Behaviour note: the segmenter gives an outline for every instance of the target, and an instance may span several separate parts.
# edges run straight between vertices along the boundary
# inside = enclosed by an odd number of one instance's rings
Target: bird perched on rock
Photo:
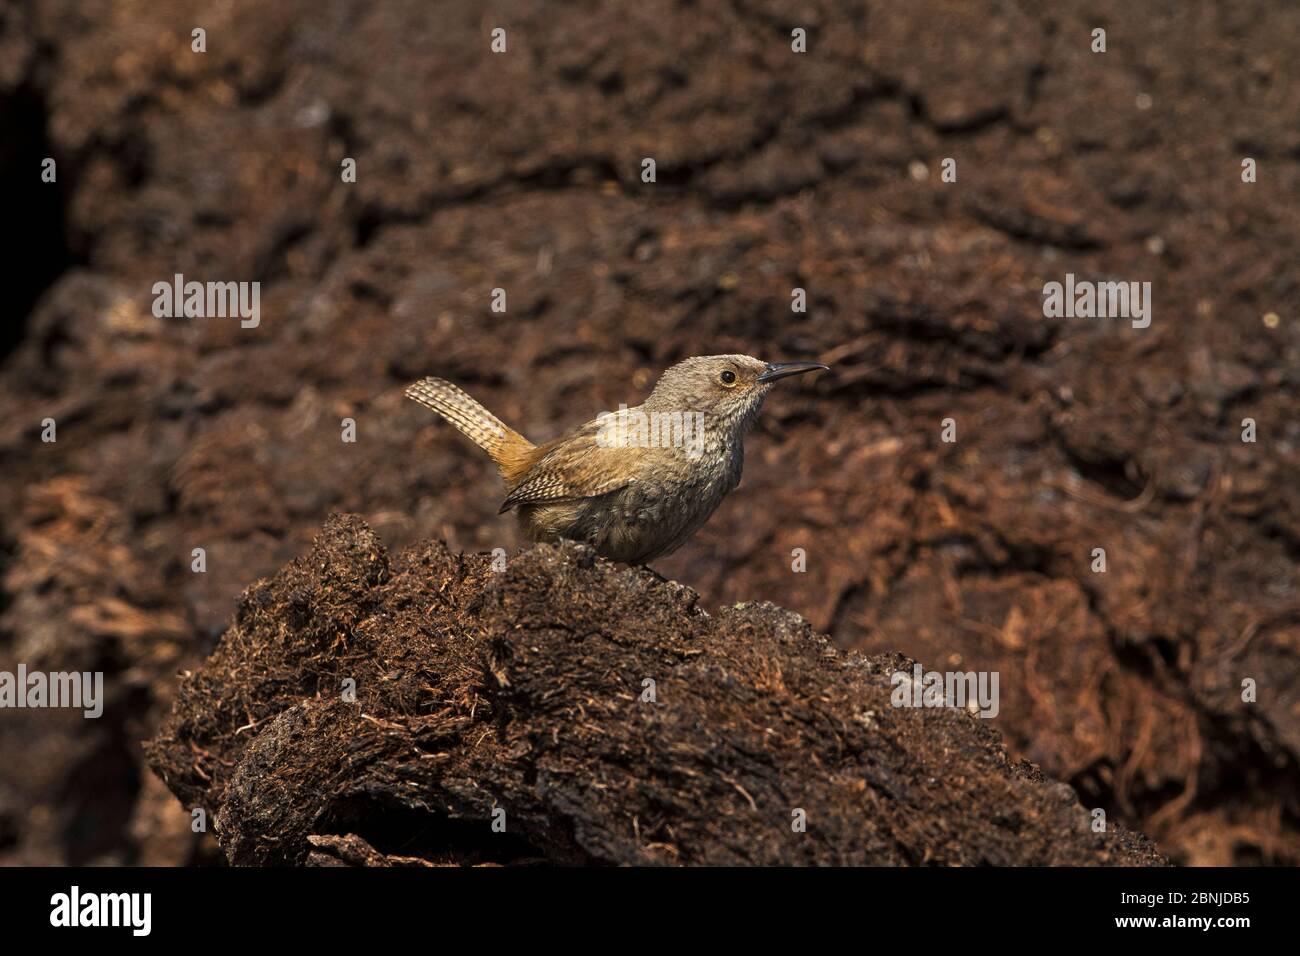
[[[753,424],[772,385],[780,379],[828,366],[810,362],[769,363],[744,355],[692,357],[666,370],[642,405],[605,414],[548,443],[536,445],[512,429],[454,384],[431,376],[406,388],[405,395],[438,413],[493,457],[508,491],[499,513],[515,509],[523,533],[534,542],[567,538],[585,542],[607,558],[638,565],[674,551],[702,525],[742,477],[744,432]]]

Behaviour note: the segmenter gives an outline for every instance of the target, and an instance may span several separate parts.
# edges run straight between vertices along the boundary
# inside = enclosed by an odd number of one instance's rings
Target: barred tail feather
[[[442,379],[428,377],[407,387],[404,392],[407,397],[436,412],[488,453],[498,465],[504,478],[510,483],[531,465],[531,453],[535,446],[521,435],[508,427],[482,405],[457,386]]]

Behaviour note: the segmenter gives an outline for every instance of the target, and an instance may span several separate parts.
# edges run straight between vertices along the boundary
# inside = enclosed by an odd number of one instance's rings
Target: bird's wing
[[[607,478],[603,480],[578,481],[536,469],[506,497],[498,513],[503,513],[519,505],[549,503],[597,496],[621,489],[632,483],[632,479]]]
[[[541,449],[543,453],[515,487],[510,490],[499,511],[503,513],[519,505],[547,503],[593,497],[618,490],[636,482],[635,467],[639,462],[638,450],[603,445],[597,441],[599,425],[592,421],[575,432]]]

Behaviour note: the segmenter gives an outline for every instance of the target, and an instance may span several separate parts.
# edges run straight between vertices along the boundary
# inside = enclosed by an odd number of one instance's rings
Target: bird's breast
[[[697,454],[688,454],[685,448],[648,455],[638,449],[628,449],[635,457],[628,466],[629,484],[607,494],[520,510],[520,520],[530,538],[541,540],[563,537],[584,541],[606,556],[629,563],[642,563],[675,550],[702,525],[739,481],[743,460],[743,445],[711,437],[696,447]]]

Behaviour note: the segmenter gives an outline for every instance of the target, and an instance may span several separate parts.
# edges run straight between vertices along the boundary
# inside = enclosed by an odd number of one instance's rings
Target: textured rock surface
[[[343,863],[371,865],[484,862],[731,864],[1159,864],[1160,857],[1144,837],[1116,830],[1097,835],[1072,789],[1010,761],[995,731],[965,711],[893,708],[890,676],[906,659],[841,651],[796,615],[767,603],[704,613],[694,592],[648,571],[611,564],[580,545],[542,546],[518,555],[494,573],[489,557],[455,555],[440,544],[417,545],[391,560],[377,536],[356,515],[332,518],[308,554],[245,591],[233,626],[204,665],[183,680],[174,711],[149,747],[152,766],[189,809],[204,807],[230,860],[236,864]],[[494,834],[494,813],[506,829]]]
[[[223,631],[240,590],[303,552],[331,509],[361,513],[393,548],[441,538],[457,553],[518,546],[486,459],[399,394],[405,382],[428,373],[456,379],[536,441],[643,394],[660,369],[689,354],[731,351],[832,362],[836,373],[774,396],[750,445],[744,483],[691,544],[655,569],[694,588],[711,608],[763,598],[799,612],[838,646],[1002,673],[1001,729],[1010,747],[1185,863],[1300,863],[1300,247],[1300,84],[1291,81],[1300,9],[1293,1],[1002,3],[707,0],[563,5],[515,0],[496,9],[513,52],[493,57],[478,0],[231,0],[30,0],[0,8],[0,175],[32,263],[10,271],[0,382],[0,664],[104,669],[111,700],[99,722],[29,712],[0,719],[0,790],[0,862],[179,862],[197,858],[187,820],[150,779],[139,746],[168,711],[178,669],[196,666]],[[1154,324],[1044,320],[1041,287],[1065,275],[1154,282]],[[262,325],[153,318],[150,287],[178,272],[199,280],[262,281]],[[809,28],[809,54],[790,54],[791,16]],[[35,182],[43,156],[58,159],[58,185]],[[640,158],[658,158],[659,183],[639,182]],[[1088,52],[1095,25],[1109,29],[1109,53]],[[1259,183],[1240,183],[1242,156],[1259,160]],[[509,290],[508,315],[488,311],[492,288]],[[357,419],[359,443],[339,443],[342,417]],[[792,287],[808,290],[808,314],[790,313]],[[942,158],[958,159],[958,183],[938,181]],[[1259,422],[1259,443],[1238,441],[1242,418]],[[59,421],[58,444],[39,442],[44,417]],[[1093,548],[1107,548],[1109,573],[1090,572]],[[208,53],[189,51],[194,26],[208,30]],[[808,573],[789,572],[794,547],[808,550]],[[938,440],[944,417],[958,422],[957,445]],[[207,549],[207,573],[190,573],[192,548]],[[357,159],[357,183],[340,182],[342,158]],[[1258,703],[1242,705],[1244,678],[1259,683]]]

